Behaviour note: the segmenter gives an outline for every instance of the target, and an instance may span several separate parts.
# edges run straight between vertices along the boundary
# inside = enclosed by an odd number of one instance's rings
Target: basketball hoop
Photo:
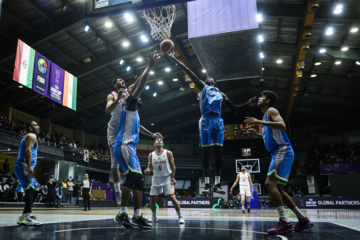
[[[171,34],[171,29],[172,25],[175,20],[176,16],[176,9],[174,5],[170,5],[168,6],[164,6],[153,8],[142,10],[142,14],[143,16],[147,21],[150,25],[151,29],[151,35],[153,39],[161,41],[164,39],[170,38]]]

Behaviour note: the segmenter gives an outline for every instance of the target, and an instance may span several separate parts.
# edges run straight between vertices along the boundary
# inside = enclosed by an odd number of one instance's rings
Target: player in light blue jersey
[[[32,121],[27,127],[28,132],[21,141],[17,158],[15,165],[15,174],[19,181],[25,192],[24,200],[25,204],[24,208],[23,213],[19,218],[17,222],[19,225],[34,226],[39,226],[43,225],[35,219],[37,218],[32,214],[32,207],[34,196],[35,191],[39,191],[39,187],[36,182],[34,178],[34,169],[36,165],[37,161],[37,150],[38,148],[37,135],[40,131],[40,128],[36,122]]]
[[[276,227],[266,230],[270,234],[280,234],[295,231],[300,231],[313,226],[314,224],[306,217],[302,213],[295,204],[289,195],[283,190],[283,186],[287,183],[288,179],[294,159],[294,151],[285,131],[286,129],[286,125],[279,113],[278,110],[272,107],[276,102],[278,97],[274,92],[268,91],[263,91],[260,98],[258,100],[258,105],[264,114],[262,121],[252,117],[246,117],[245,122],[247,123],[262,124],[262,134],[258,134],[254,129],[250,128],[247,132],[254,137],[263,138],[266,149],[271,153],[271,160],[265,184],[270,196],[277,208],[279,214],[280,220]],[[293,227],[287,218],[284,207],[284,203],[293,211],[298,218],[298,223]]]
[[[222,151],[224,136],[224,125],[223,120],[221,117],[221,109],[224,98],[228,99],[216,86],[216,82],[212,77],[207,77],[204,81],[199,79],[195,73],[194,73],[176,58],[174,56],[168,55],[179,66],[189,75],[196,86],[199,90],[199,100],[201,113],[202,115],[199,121],[199,133],[200,137],[199,142],[199,146],[203,148],[203,164],[205,179],[205,188],[202,192],[202,194],[211,194],[211,188],[209,178],[209,163],[210,147],[214,147],[215,157],[215,184],[213,191],[221,194],[225,194],[225,192],[221,187],[220,181],[221,171]]]
[[[113,145],[114,149],[113,153],[126,177],[122,190],[121,205],[120,212],[115,216],[114,220],[124,228],[129,229],[133,229],[132,225],[136,225],[142,228],[152,228],[152,226],[148,223],[141,213],[141,204],[143,184],[144,182],[140,164],[136,152],[136,146],[139,141],[139,131],[150,136],[163,138],[160,134],[153,134],[144,128],[140,126],[140,118],[138,112],[140,95],[144,88],[149,77],[150,70],[153,68],[156,62],[161,57],[155,52],[149,54],[148,62],[148,66],[132,86],[132,89],[128,88],[129,95],[121,114],[120,120],[119,131],[116,139]],[[134,216],[130,222],[127,213],[127,208],[131,190],[132,190],[134,198]]]

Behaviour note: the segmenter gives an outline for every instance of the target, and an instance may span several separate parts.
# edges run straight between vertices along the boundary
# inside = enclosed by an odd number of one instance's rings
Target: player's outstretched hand
[[[246,123],[250,123],[259,124],[260,120],[257,119],[253,117],[245,117],[244,123],[245,122]]]
[[[161,133],[157,132],[153,134],[153,138],[159,138],[164,139],[164,138]]]
[[[28,175],[31,179],[34,175],[34,170],[30,167],[32,166],[28,166],[27,169]]]
[[[147,59],[149,66],[153,67],[154,66],[156,61],[160,58],[160,56],[157,52],[156,49],[154,52],[150,52],[149,55],[149,57]]]
[[[171,180],[173,185],[176,185],[176,181],[173,177]]]
[[[145,175],[147,175],[151,173],[150,169],[148,168],[146,168],[144,172]]]
[[[256,136],[257,134],[256,130],[252,128],[249,128],[246,133],[251,135],[252,136]]]
[[[251,192],[252,195],[254,193],[254,189],[252,189]]]
[[[230,196],[232,193],[233,189],[231,187],[230,192]]]
[[[255,106],[257,102],[257,98],[256,97],[252,97],[254,98],[249,99],[247,103],[249,107],[250,106]]]

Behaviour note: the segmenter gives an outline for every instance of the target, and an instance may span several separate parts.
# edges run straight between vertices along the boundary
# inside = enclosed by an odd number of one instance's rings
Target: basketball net
[[[171,34],[171,29],[172,25],[175,20],[176,16],[176,9],[174,5],[170,5],[168,6],[164,6],[153,8],[142,10],[142,14],[143,16],[147,21],[150,25],[151,29],[151,35],[153,39],[161,41],[170,38]]]

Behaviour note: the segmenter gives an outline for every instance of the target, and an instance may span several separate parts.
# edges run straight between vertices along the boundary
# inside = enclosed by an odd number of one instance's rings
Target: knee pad
[[[242,202],[245,201],[245,195],[241,195],[241,200]]]
[[[144,185],[144,181],[143,176],[142,174],[136,173],[130,171],[127,175],[126,173],[126,178],[124,183],[123,186],[127,187],[133,190],[137,190],[142,191]]]

